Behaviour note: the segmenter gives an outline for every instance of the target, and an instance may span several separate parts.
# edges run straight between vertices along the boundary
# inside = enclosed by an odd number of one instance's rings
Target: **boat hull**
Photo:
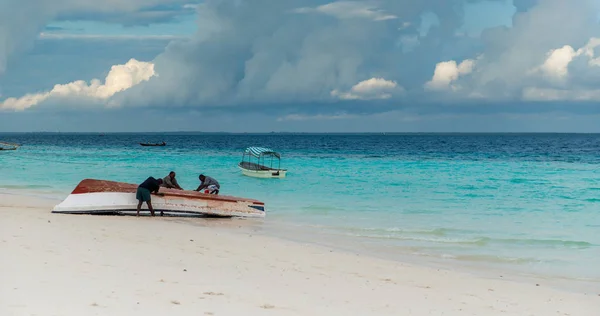
[[[0,140],[0,151],[17,150],[18,146],[19,147],[21,146],[18,144],[11,143],[5,142],[1,142]],[[5,146],[7,147],[4,147]]]
[[[285,178],[286,176],[287,170],[283,169],[252,169],[244,168],[241,163],[237,165],[239,166],[238,167],[242,172],[242,174],[250,177],[261,178]]]
[[[229,196],[216,196],[193,191],[185,191],[162,188],[158,191],[165,195],[152,195],[152,205],[157,213],[163,212],[168,216],[207,216],[230,217],[265,217],[265,206],[262,202],[255,200]],[[122,215],[136,214],[138,202],[136,198],[137,185],[110,181],[87,179],[82,181],[64,201],[54,207],[52,213],[75,214]],[[141,213],[149,213],[146,203],[142,203]]]

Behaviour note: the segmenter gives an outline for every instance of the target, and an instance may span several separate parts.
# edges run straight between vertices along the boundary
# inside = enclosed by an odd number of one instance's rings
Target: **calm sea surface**
[[[24,144],[18,151],[0,152],[0,190],[28,190],[37,194],[51,194],[63,199],[84,177],[139,183],[149,176],[163,177],[171,170],[177,171],[180,184],[186,189],[195,189],[198,184],[197,175],[202,172],[219,180],[223,194],[256,198],[266,202],[268,214],[264,223],[298,238],[297,230],[313,238],[343,244],[347,249],[360,248],[385,255],[394,254],[444,262],[459,262],[526,273],[574,279],[600,280],[600,135],[537,134],[403,135],[203,135],[92,134],[0,134],[0,140]],[[236,166],[247,146],[267,146],[282,153],[282,167],[289,169],[288,178],[281,180],[243,177]],[[165,140],[167,147],[142,147],[137,143],[145,141],[157,142]]]

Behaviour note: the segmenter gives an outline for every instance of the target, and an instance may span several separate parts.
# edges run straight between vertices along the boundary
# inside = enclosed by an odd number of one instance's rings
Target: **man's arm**
[[[202,184],[194,191],[201,191],[202,189],[206,187],[206,185]]]
[[[156,189],[153,192],[153,193],[158,194],[160,187],[160,183],[157,181],[156,180],[154,184]]]
[[[180,190],[184,190],[183,189],[178,183],[177,179],[173,179],[173,183],[172,181],[174,187]]]
[[[170,188],[174,187],[174,186],[169,177],[165,177],[163,180],[163,183],[165,187]]]

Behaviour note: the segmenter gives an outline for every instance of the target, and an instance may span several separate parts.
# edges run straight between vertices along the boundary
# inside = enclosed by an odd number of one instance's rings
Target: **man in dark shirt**
[[[151,193],[155,193],[158,194],[159,189],[164,180],[160,179],[156,179],[152,177],[148,177],[143,183],[138,186],[136,195],[136,199],[139,201],[137,207],[137,216],[139,216],[141,205],[146,202],[150,211],[152,216],[155,216],[154,210],[151,203]],[[161,216],[163,215],[163,211],[161,211]]]

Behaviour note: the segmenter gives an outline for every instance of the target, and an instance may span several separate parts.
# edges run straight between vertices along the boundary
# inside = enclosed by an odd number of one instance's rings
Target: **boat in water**
[[[160,195],[152,195],[152,205],[156,212],[163,211],[165,216],[203,216],[226,217],[265,217],[265,204],[257,200],[238,197],[209,194],[193,191],[187,191],[163,188],[159,190]],[[136,215],[137,205],[136,193],[138,185],[128,183],[91,179],[83,179],[66,199],[54,207],[52,213],[75,214],[110,215]],[[148,214],[149,212],[146,203],[142,203],[141,213]]]
[[[259,178],[285,178],[287,171],[286,169],[281,169],[281,155],[278,153],[268,148],[260,147],[248,147],[243,154],[242,160],[238,165],[244,175]],[[274,159],[277,163],[277,168],[273,167]],[[267,161],[269,161],[269,166],[267,166]]]
[[[19,148],[20,146],[21,145],[13,143],[5,142],[0,142],[0,151],[15,150]]]
[[[153,147],[162,146],[166,146],[166,144],[164,141],[161,143],[140,143],[141,146],[147,146],[145,147],[149,146]]]

